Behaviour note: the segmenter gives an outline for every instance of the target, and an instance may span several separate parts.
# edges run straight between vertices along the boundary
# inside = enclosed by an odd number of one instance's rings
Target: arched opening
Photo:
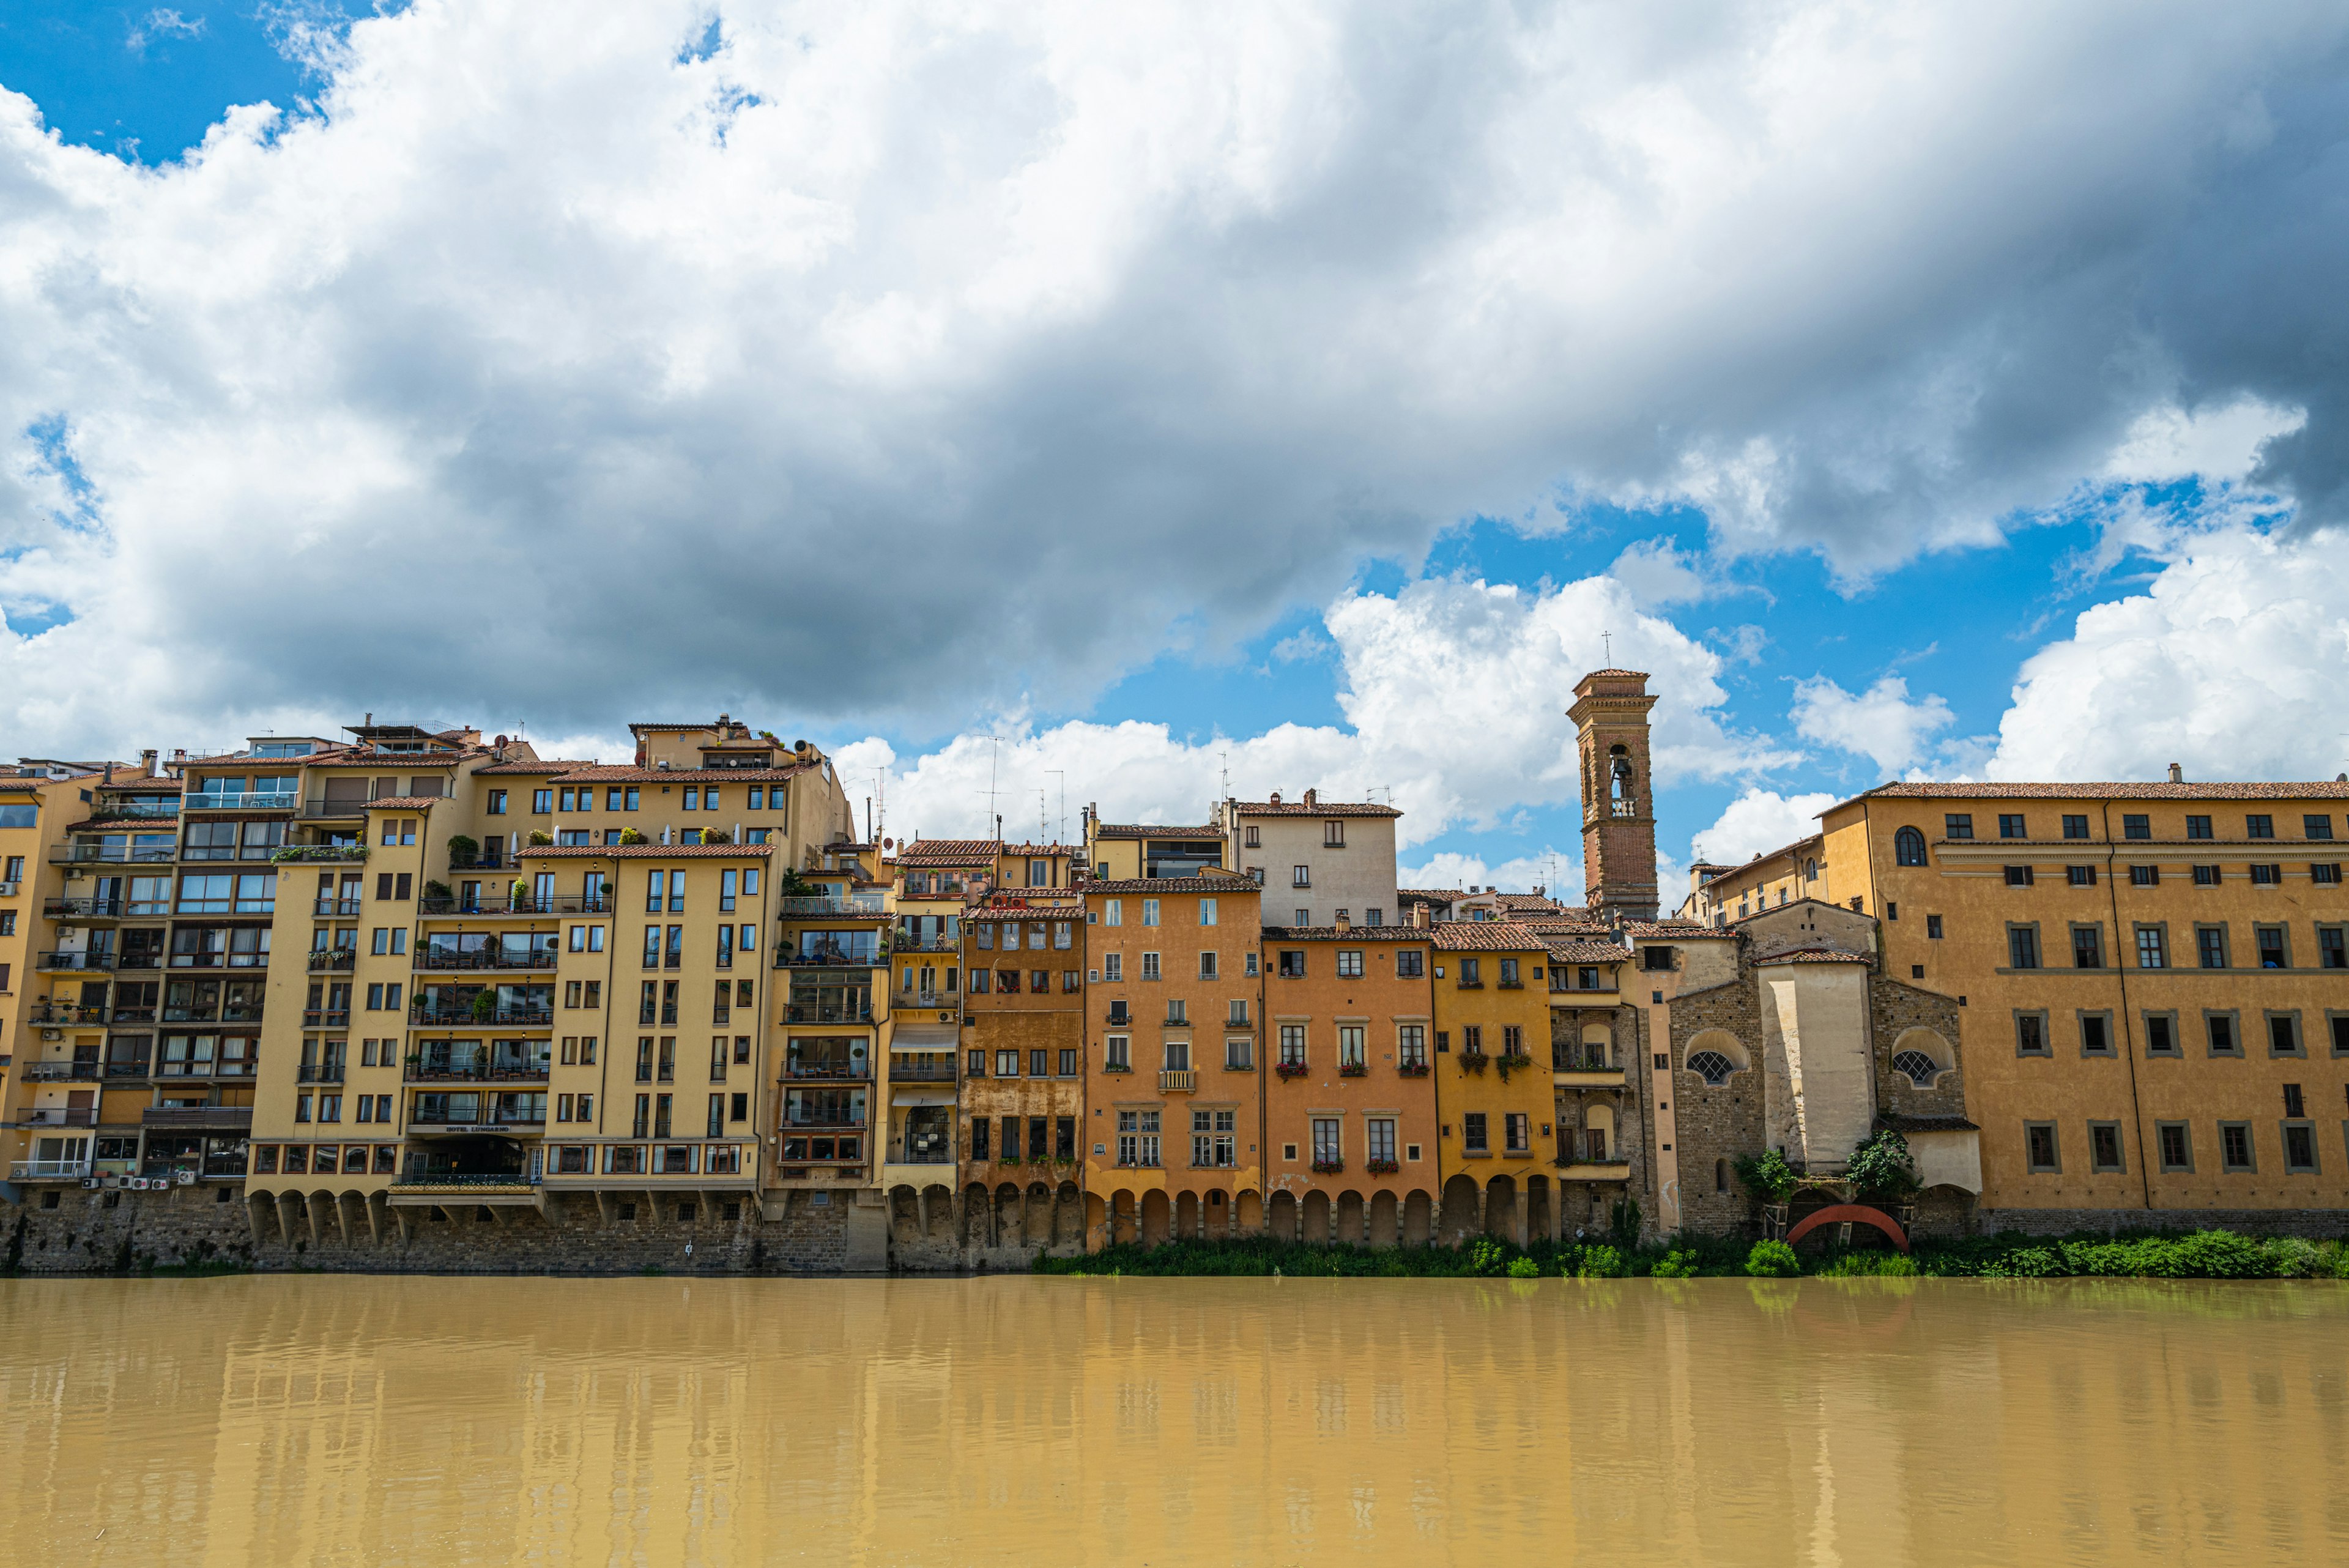
[[[1565,1070],[1605,1071],[1615,1065],[1613,1048],[1613,1031],[1610,1025],[1601,1023],[1586,1023],[1581,1028],[1572,1061],[1558,1065]]]
[[[1201,1217],[1199,1201],[1196,1195],[1188,1190],[1177,1194],[1174,1202],[1174,1223],[1175,1236],[1184,1239],[1197,1239],[1201,1234]]]
[[[1484,1233],[1495,1239],[1522,1241],[1521,1221],[1517,1187],[1513,1178],[1506,1176],[1495,1176],[1486,1184]]]
[[[1437,1219],[1436,1236],[1441,1245],[1460,1246],[1483,1230],[1482,1194],[1475,1178],[1461,1173],[1444,1183],[1441,1212]]]
[[[1168,1240],[1171,1213],[1171,1206],[1164,1190],[1154,1189],[1144,1194],[1142,1201],[1140,1241],[1146,1246],[1161,1245]]]
[[[1086,1251],[1094,1252],[1109,1243],[1109,1211],[1101,1195],[1088,1193],[1083,1199]]]
[[[1403,1245],[1423,1246],[1429,1244],[1434,1234],[1434,1202],[1426,1189],[1414,1189],[1405,1196],[1402,1207],[1402,1241]]]
[[[1714,1189],[1717,1194],[1727,1194],[1730,1189],[1730,1163],[1725,1158],[1716,1158],[1714,1173]]]
[[[1234,1225],[1236,1233],[1242,1235],[1261,1235],[1265,1227],[1264,1205],[1260,1193],[1251,1189],[1239,1193],[1234,1202]]]
[[[1395,1193],[1382,1189],[1373,1195],[1369,1205],[1368,1237],[1370,1245],[1391,1248],[1401,1243],[1400,1208]]]
[[[965,1189],[963,1210],[963,1243],[969,1247],[982,1249],[990,1245],[992,1241],[991,1214],[988,1190],[983,1184],[973,1183]]]
[[[1332,1239],[1330,1230],[1330,1204],[1327,1195],[1318,1189],[1307,1192],[1301,1203],[1302,1241],[1311,1245],[1325,1245]]]
[[[1922,867],[1928,863],[1926,840],[1922,833],[1914,826],[1903,826],[1895,835],[1896,864],[1906,867]]]
[[[1026,1242],[1021,1189],[1012,1184],[1004,1182],[997,1188],[990,1199],[993,1211],[993,1244],[998,1247],[1019,1247]]]
[[[1286,1190],[1273,1193],[1267,1205],[1266,1221],[1268,1232],[1276,1241],[1293,1241],[1298,1239],[1297,1221],[1297,1206],[1294,1197]]]
[[[1359,1191],[1348,1190],[1338,1195],[1335,1200],[1332,1220],[1334,1241],[1354,1244],[1367,1243],[1367,1209],[1363,1196]]]
[[[1949,1070],[1955,1058],[1947,1040],[1936,1031],[1914,1026],[1903,1032],[1895,1041],[1891,1059],[1892,1069],[1920,1089],[1930,1089],[1937,1084],[1940,1074]]]
[[[1552,1183],[1546,1176],[1535,1175],[1526,1178],[1526,1233],[1528,1239],[1555,1237],[1557,1233],[1557,1214],[1553,1199]]]
[[[1616,1120],[1614,1108],[1609,1103],[1591,1102],[1582,1106],[1582,1129],[1578,1157],[1587,1161],[1607,1163],[1619,1158],[1619,1152],[1616,1138]]]
[[[1120,1189],[1112,1195],[1110,1220],[1110,1234],[1112,1241],[1119,1243],[1132,1243],[1139,1240],[1139,1215],[1134,1195],[1128,1189]]]
[[[1713,1087],[1725,1085],[1733,1074],[1750,1069],[1750,1055],[1735,1037],[1723,1029],[1702,1030],[1688,1041],[1684,1069]]]

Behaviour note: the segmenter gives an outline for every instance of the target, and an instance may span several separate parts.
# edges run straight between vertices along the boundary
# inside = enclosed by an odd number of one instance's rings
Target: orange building
[[[1264,928],[1264,1024],[1273,1060],[1265,1087],[1268,1229],[1277,1238],[1388,1244],[1426,1241],[1435,1222],[1439,1127],[1433,1075],[1432,933],[1409,927]]]
[[[1437,1240],[1453,1244],[1475,1234],[1493,1234],[1525,1243],[1534,1235],[1551,1233],[1558,1211],[1552,1183],[1556,1116],[1548,1049],[1551,1038],[1547,939],[1526,925],[1509,920],[1433,924],[1425,933],[1433,948],[1436,1096],[1440,1111],[1439,1172],[1444,1185]]]
[[[1261,1045],[1258,1031],[1260,889],[1249,877],[1206,869],[1195,876],[1098,881],[1085,884],[1088,996],[1083,1126],[1088,1248],[1122,1241],[1254,1232],[1263,1216]]]

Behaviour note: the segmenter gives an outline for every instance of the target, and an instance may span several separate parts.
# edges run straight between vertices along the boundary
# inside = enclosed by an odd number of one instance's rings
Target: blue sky
[[[559,12],[510,1],[151,7],[21,0],[1,22],[0,174],[22,219],[0,242],[0,670],[24,750],[113,754],[413,706],[608,755],[632,716],[723,708],[825,741],[859,776],[883,775],[897,829],[975,830],[990,771],[1007,800],[1060,785],[1118,815],[1191,816],[1228,759],[1238,788],[1392,788],[1413,816],[1408,864],[1522,884],[1577,832],[1556,768],[1570,683],[1608,623],[1622,662],[1653,661],[1677,763],[1659,798],[1665,856],[1750,854],[1796,832],[1816,803],[1905,772],[2004,777],[2330,774],[2339,769],[2341,438],[2344,17],[2283,4],[2233,29],[2195,6],[1838,20],[1701,4],[1669,25],[1648,8],[1307,7],[1213,28],[1184,7],[973,6],[957,32],[892,3],[849,18],[788,0],[648,0]],[[2015,111],[2048,80],[2066,83],[2060,117]]]

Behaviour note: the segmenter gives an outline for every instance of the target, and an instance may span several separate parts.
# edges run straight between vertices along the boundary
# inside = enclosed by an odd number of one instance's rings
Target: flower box
[[[1312,1161],[1311,1168],[1315,1174],[1335,1174],[1342,1172],[1344,1168],[1343,1159],[1316,1158]]]
[[[1339,1075],[1342,1077],[1361,1077],[1367,1075],[1368,1070],[1366,1064],[1354,1063],[1341,1064]]]
[[[1365,1170],[1371,1175],[1392,1175],[1399,1172],[1399,1163],[1392,1159],[1371,1159],[1365,1162]]]
[[[1285,1080],[1302,1077],[1309,1071],[1305,1064],[1283,1062],[1277,1064],[1275,1069],[1277,1075]]]
[[[1131,1064],[1106,1064],[1102,1069],[1104,1074],[1130,1074],[1133,1070]]]
[[[1464,1052],[1459,1054],[1460,1064],[1464,1071],[1483,1072],[1487,1065],[1489,1059],[1481,1052]]]
[[[1409,1077],[1423,1077],[1428,1075],[1430,1068],[1425,1062],[1403,1063],[1398,1069],[1399,1075]]]

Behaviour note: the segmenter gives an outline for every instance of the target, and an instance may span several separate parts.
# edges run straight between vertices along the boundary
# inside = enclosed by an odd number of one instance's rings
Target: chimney
[[[150,748],[140,752],[142,775],[152,778],[157,776],[158,750]]]
[[[2180,763],[2173,763],[2168,765],[2168,783],[2175,784],[2183,784],[2182,770]]]
[[[1275,806],[1281,805],[1282,799],[1281,793],[1277,790],[1270,792],[1269,804]]]
[[[1316,788],[1309,788],[1303,794],[1303,804],[1309,809],[1316,805],[1318,792]]]
[[[1350,921],[1347,911],[1341,910],[1337,913],[1335,919],[1335,929],[1341,935],[1348,933],[1350,929]]]

